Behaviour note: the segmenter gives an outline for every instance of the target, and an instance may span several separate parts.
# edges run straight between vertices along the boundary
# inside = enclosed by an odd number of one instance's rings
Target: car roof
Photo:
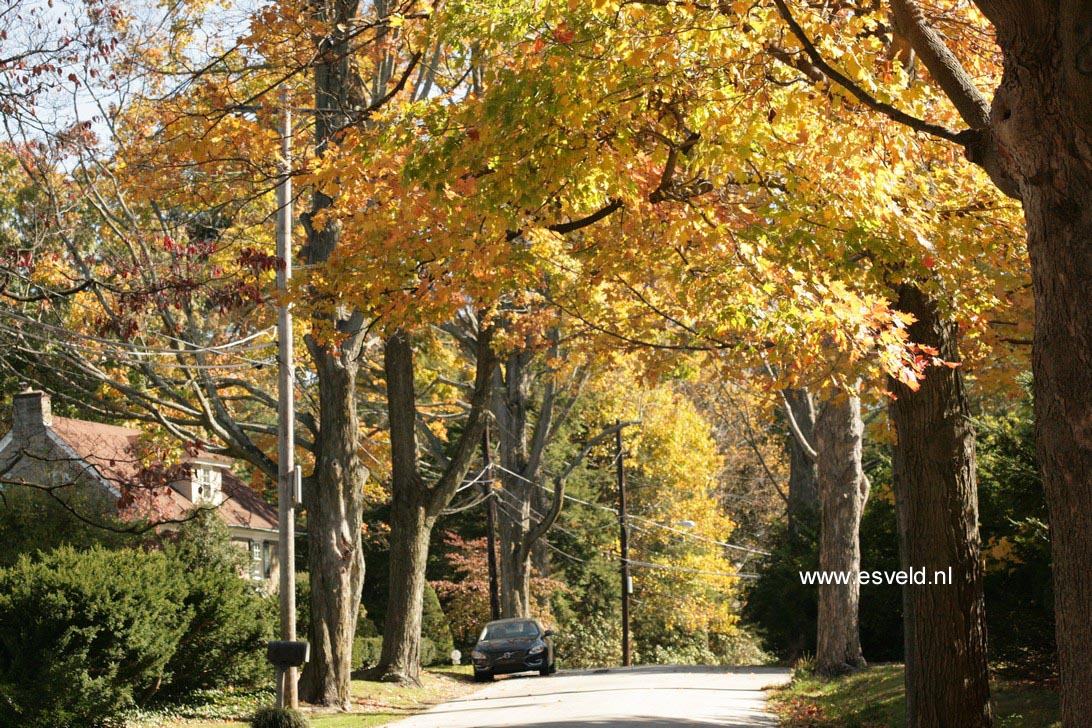
[[[494,625],[518,623],[531,622],[537,625],[541,622],[536,618],[509,618],[507,619],[497,620],[488,622],[486,626]]]

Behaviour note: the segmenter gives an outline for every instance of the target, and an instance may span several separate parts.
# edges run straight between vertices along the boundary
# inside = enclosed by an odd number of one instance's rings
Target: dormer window
[[[198,505],[220,505],[223,499],[222,494],[222,478],[221,467],[197,461],[192,464],[192,501]]]

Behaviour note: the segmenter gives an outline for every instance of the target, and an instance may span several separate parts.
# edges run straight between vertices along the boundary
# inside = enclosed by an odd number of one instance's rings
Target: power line
[[[694,534],[684,530],[648,519],[630,514],[628,518],[670,531],[684,537],[717,545],[723,547],[760,555],[768,556],[769,552],[741,546]],[[565,492],[564,498],[571,501],[618,515],[617,509],[583,500]],[[527,483],[539,488],[552,495],[553,490],[541,484],[526,478],[519,474],[507,469],[500,465],[496,465],[497,468]]]
[[[704,570],[665,564],[661,564],[631,559],[625,559],[629,565],[644,568],[709,576],[717,576],[729,578],[758,578],[758,574]],[[547,547],[572,560],[582,563],[588,563],[588,561],[567,553],[548,541],[545,541]],[[514,517],[522,517],[522,514],[515,511],[515,505],[501,499],[498,504],[505,512]],[[597,552],[617,560],[621,554],[598,547],[593,547]],[[577,539],[582,539],[581,535],[563,527],[555,525],[558,530]],[[514,499],[515,496],[499,488],[497,492]],[[529,507],[531,514],[540,517],[542,516],[533,507]]]

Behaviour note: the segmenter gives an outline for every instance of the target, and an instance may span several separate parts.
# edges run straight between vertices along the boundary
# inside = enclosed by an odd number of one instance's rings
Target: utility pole
[[[495,541],[496,517],[496,502],[492,482],[493,475],[491,458],[490,431],[487,423],[484,430],[482,440],[482,454],[485,472],[484,476],[483,491],[486,497],[487,519],[487,551],[489,582],[490,608],[491,620],[499,620],[501,616],[500,595],[497,557]]]
[[[294,461],[294,360],[291,304],[287,300],[288,285],[292,275],[292,205],[291,150],[292,125],[291,112],[285,96],[279,131],[282,147],[280,178],[277,188],[277,223],[276,252],[279,263],[276,278],[278,293],[281,297],[278,314],[278,479],[280,636],[283,641],[296,641],[295,566],[295,536],[294,509],[298,476]],[[290,667],[280,673],[276,691],[278,707],[298,708],[298,668]]]
[[[622,595],[621,599],[622,613],[622,666],[631,666],[630,641],[630,596],[632,592],[632,583],[629,571],[628,530],[626,510],[624,461],[622,431],[621,423],[617,422],[618,428],[616,432],[616,468],[618,488],[618,512],[620,531],[620,570]]]

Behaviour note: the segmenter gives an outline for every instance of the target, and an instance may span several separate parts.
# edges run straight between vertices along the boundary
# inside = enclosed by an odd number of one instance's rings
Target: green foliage
[[[133,523],[125,524],[101,515],[103,504],[86,493],[74,492],[66,496],[70,507],[94,523],[82,520],[47,494],[31,487],[4,487],[0,505],[0,567],[12,566],[23,555],[33,555],[62,546],[69,546],[77,550],[84,550],[94,547],[117,548],[138,542],[142,537],[131,533],[120,533],[112,529],[133,527]]]
[[[772,531],[770,554],[757,565],[755,571],[760,575],[747,594],[743,614],[744,620],[753,625],[763,640],[764,648],[784,659],[793,660],[807,653],[815,653],[817,606],[817,591],[815,587],[801,584],[799,572],[818,569],[817,522],[807,523],[801,521],[798,525],[797,538],[790,539],[787,528],[781,524]]]
[[[296,710],[285,708],[267,707],[258,710],[252,717],[250,721],[251,728],[309,728],[310,723],[303,714]]]
[[[1031,401],[1026,400],[997,415],[985,418],[979,424],[978,470],[981,538],[986,565],[984,584],[990,657],[1003,671],[1033,677],[1046,677],[1056,672],[1056,649],[1051,566],[1051,548],[1047,509],[1035,454],[1033,419]]]
[[[760,640],[747,629],[739,629],[729,634],[667,630],[647,638],[636,635],[633,647],[638,656],[637,662],[641,664],[680,665],[758,665],[771,663],[774,659],[761,648]]]
[[[25,557],[11,567],[0,571],[0,724],[30,728],[57,728],[101,725],[107,718],[137,703],[153,693],[186,629],[191,614],[185,604],[186,584],[166,554],[135,551],[109,551],[96,547],[80,553],[66,546],[43,556],[37,562]]]
[[[268,705],[274,698],[274,692],[270,688],[244,689],[227,687],[208,690],[196,690],[167,704],[158,704],[153,707],[142,707],[126,711],[117,719],[110,724],[112,728],[159,728],[190,720],[215,721],[236,719],[240,716],[249,716],[260,707]]]
[[[555,643],[557,659],[567,667],[574,668],[586,668],[621,664],[621,623],[617,614],[601,613],[596,615],[564,622],[559,628]]]
[[[430,649],[430,654],[426,655],[426,651],[423,643],[421,649],[421,666],[428,666],[446,662],[454,646],[451,627],[445,615],[434,587],[426,582],[423,598],[422,635],[431,642]]]
[[[382,637],[358,637],[354,638],[352,657],[352,667],[354,671],[378,665],[381,656],[382,646]]]
[[[191,615],[185,639],[167,665],[167,674],[160,696],[167,699],[174,699],[196,690],[225,685],[244,687],[254,686],[271,673],[265,658],[265,644],[273,637],[277,615],[274,600],[262,594],[250,583],[238,576],[245,556],[231,541],[227,526],[211,511],[203,511],[180,529],[177,541],[166,550],[187,585],[187,593],[184,603]]]
[[[902,608],[902,591],[899,585],[869,583],[860,587],[859,625],[862,649],[867,660],[877,662],[902,660],[904,651]],[[888,480],[874,472],[870,476],[874,485],[872,494],[862,516],[861,527],[861,563],[863,569],[893,571],[902,568],[898,551],[898,537],[895,509]]]

